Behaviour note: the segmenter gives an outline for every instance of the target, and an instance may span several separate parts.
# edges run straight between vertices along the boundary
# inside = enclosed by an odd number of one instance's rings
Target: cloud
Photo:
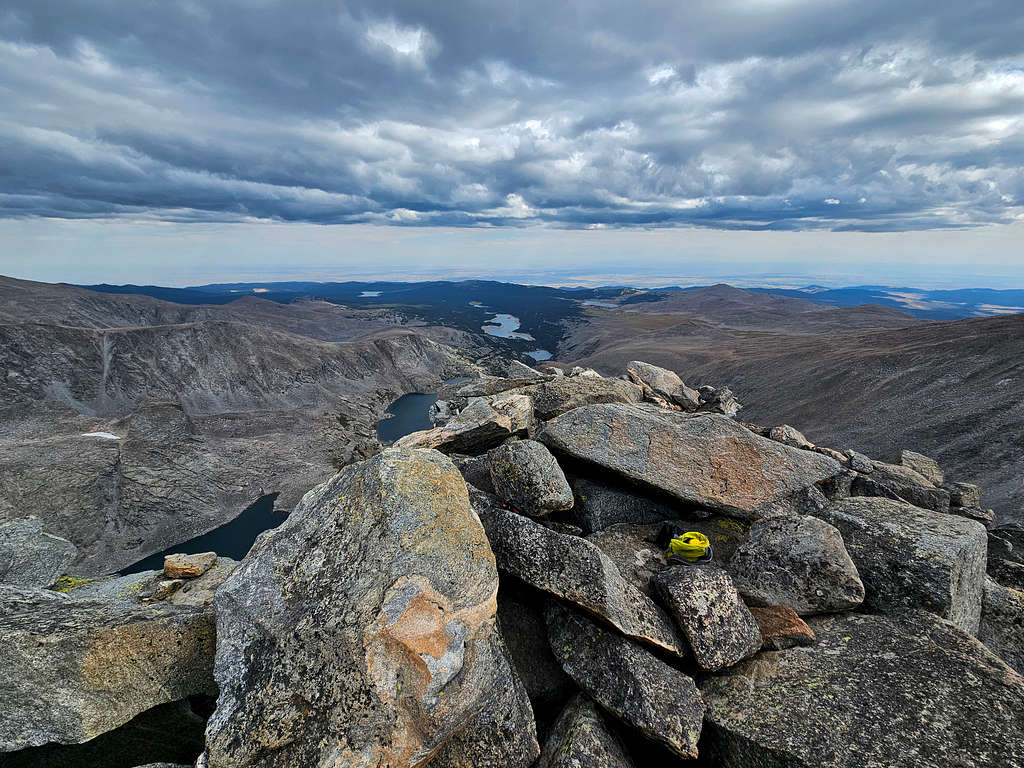
[[[434,3],[309,0],[300,11],[285,1],[136,4],[71,0],[47,4],[15,0],[0,15],[0,216],[226,222],[262,220],[327,224],[374,223],[403,226],[613,228],[691,226],[721,229],[890,231],[974,227],[1020,220],[1024,212],[1024,21],[1013,0],[943,2],[700,0],[686,4],[655,0],[638,9],[611,2]]]

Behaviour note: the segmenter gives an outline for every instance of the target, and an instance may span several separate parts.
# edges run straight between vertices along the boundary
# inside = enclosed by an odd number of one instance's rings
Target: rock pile
[[[977,487],[949,481],[934,461],[907,450],[893,463],[816,445],[789,425],[764,428],[735,421],[738,405],[728,390],[689,387],[674,373],[636,360],[620,379],[585,370],[546,375],[515,365],[504,375],[454,384],[441,394],[435,428],[413,434],[308,492],[283,525],[262,535],[242,563],[222,574],[213,554],[169,559],[165,572],[99,580],[64,595],[39,584],[1,588],[0,633],[17,641],[0,651],[11,673],[0,689],[13,714],[0,729],[0,749],[10,751],[48,741],[80,742],[162,702],[214,688],[219,692],[198,765],[210,768],[317,766],[373,768],[639,768],[646,765],[767,766],[1024,766],[1024,653],[1024,528],[991,528]],[[712,543],[712,559],[696,565],[665,558],[665,533],[701,531]],[[145,662],[143,676],[117,664],[116,647]],[[63,554],[35,581],[57,579]],[[40,652],[40,637],[60,638]],[[42,692],[60,684],[57,699]]]

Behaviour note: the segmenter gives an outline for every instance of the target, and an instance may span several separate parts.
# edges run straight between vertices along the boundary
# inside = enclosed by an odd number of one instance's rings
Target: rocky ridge
[[[218,691],[198,767],[302,766],[419,768],[688,765],[757,768],[771,766],[1024,766],[1024,678],[1018,673],[1024,653],[1024,531],[979,519],[980,489],[955,483],[925,456],[908,451],[892,464],[811,443],[788,424],[765,428],[735,420],[738,404],[728,391],[691,389],[677,374],[634,361],[620,379],[590,373],[478,377],[443,390],[437,426],[347,467],[307,493],[283,525],[263,534],[240,565],[218,572],[210,557],[168,559],[165,572],[79,583],[73,576],[42,584],[68,568],[64,543],[45,540],[56,566],[32,577],[8,567],[9,586],[0,587],[0,634],[26,638],[11,648],[8,700],[18,702],[1,747],[16,759],[44,741],[82,742],[170,699]],[[97,658],[97,633],[114,637],[128,659],[160,648],[160,696],[116,667],[117,654],[101,655],[107,675],[65,675],[83,690],[50,698],[51,682],[39,674],[38,638],[50,632],[67,640],[47,651],[45,667],[84,669],[79,657]],[[713,558],[700,566],[669,562],[659,538],[667,530],[701,530],[712,540]]]

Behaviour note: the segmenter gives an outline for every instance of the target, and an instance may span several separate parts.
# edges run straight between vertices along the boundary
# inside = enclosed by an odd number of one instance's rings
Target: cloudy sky
[[[0,7],[0,272],[41,279],[191,282],[266,275],[477,274],[624,274],[711,275],[783,273],[835,281],[1015,280],[1024,280],[1024,13],[1019,0],[801,0],[577,1],[343,2],[247,0],[141,1],[9,0]]]

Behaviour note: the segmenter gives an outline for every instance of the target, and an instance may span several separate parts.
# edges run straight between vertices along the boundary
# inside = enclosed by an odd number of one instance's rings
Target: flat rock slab
[[[56,582],[76,556],[77,548],[69,540],[44,532],[41,521],[34,516],[0,525],[0,584],[30,587],[48,587]]]
[[[780,606],[750,607],[751,613],[757,622],[763,639],[762,650],[780,650],[797,646],[805,646],[813,644],[816,640],[813,631],[790,606]]]
[[[490,451],[488,457],[491,480],[496,495],[517,509],[528,514],[539,515],[571,509],[574,499],[572,491],[556,459],[544,445],[532,440],[521,440],[506,443]]]
[[[783,501],[814,484],[837,475],[842,470],[838,462],[816,453],[799,450],[753,434],[730,418],[717,414],[686,414],[646,405],[608,404],[579,407],[549,421],[537,438],[557,452],[604,468],[641,485],[653,487],[685,503],[748,519],[759,518],[761,509],[770,503]]]
[[[516,392],[529,395],[532,400],[537,418],[547,420],[585,405],[603,403],[638,403],[642,397],[641,389],[633,383],[618,379],[576,376],[552,379],[532,386],[518,388]]]
[[[757,623],[740,597],[727,572],[714,563],[699,565],[675,565],[660,572],[652,579],[652,584],[675,622],[680,627],[699,666],[708,671],[716,671],[732,665],[761,649],[762,637]]]
[[[748,540],[738,548],[727,568],[744,599],[751,605],[789,605],[801,616],[852,609],[864,601],[865,591],[856,567],[845,546],[841,535],[835,527],[818,518],[799,515],[785,515],[759,520],[751,527]]]
[[[1002,768],[1024,764],[1024,680],[996,658],[976,639],[927,613],[919,613],[903,622],[889,617],[848,614],[810,619],[817,641],[816,645],[763,654],[703,683],[701,691],[707,704],[708,742],[715,746],[722,768],[761,768],[765,766],[795,768]]]
[[[272,767],[326,765],[408,766],[421,764],[476,717],[506,695],[509,667],[496,623],[497,570],[483,528],[469,506],[466,484],[450,460],[437,451],[394,448],[347,468],[308,493],[282,525],[261,535],[245,559],[216,593],[218,640],[215,673],[221,694],[207,730],[208,768]]]
[[[0,590],[0,699],[3,703],[3,715],[0,719],[0,753],[53,742],[79,744],[120,726],[151,707],[197,694],[214,694],[213,664],[215,637],[213,609],[165,605],[145,607],[120,598],[77,600],[50,593],[10,595]]]
[[[606,710],[649,738],[659,742],[681,757],[695,759],[702,727],[704,704],[691,678],[670,666],[636,644],[613,631],[601,628],[580,614],[553,600],[546,615],[552,651],[579,686]]]
[[[565,707],[553,725],[536,768],[633,768],[634,765],[622,743],[608,727],[601,713],[590,698],[579,693]]]
[[[985,578],[987,539],[986,529],[980,524],[962,517],[925,510],[906,503],[882,498],[855,497],[833,502],[820,515],[840,531],[866,589],[865,606],[880,612],[897,612],[910,608],[920,608],[939,615],[973,635],[978,629]]]
[[[907,502],[923,508],[945,513],[949,511],[951,494],[947,490],[936,487],[933,483],[912,468],[902,465],[872,462],[872,471],[868,474],[862,474],[855,478],[852,485],[853,495],[878,496]]]
[[[494,498],[473,489],[471,493],[474,508],[484,525],[498,567],[538,589],[568,601],[609,623],[623,634],[679,656],[685,655],[684,644],[665,612],[649,598],[623,578],[614,564],[598,547],[583,538],[554,531],[524,516],[499,508]]]

